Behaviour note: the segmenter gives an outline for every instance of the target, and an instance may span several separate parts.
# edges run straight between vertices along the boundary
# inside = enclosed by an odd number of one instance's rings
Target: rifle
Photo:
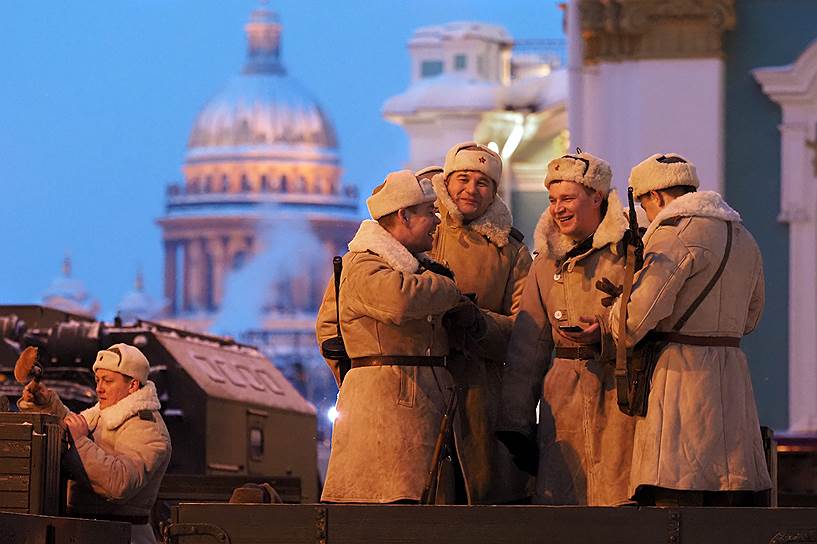
[[[643,266],[643,243],[639,233],[632,188],[628,188],[629,222],[629,227],[625,237],[626,248],[625,265],[625,275],[619,310],[619,332],[616,353],[615,379],[618,405],[621,411],[628,415],[634,415],[634,405],[631,390],[631,385],[634,380],[637,385],[643,384],[643,376],[639,376],[628,368],[628,363],[626,342],[627,308],[631,296],[635,272]]]
[[[342,271],[342,258],[336,255],[333,259],[333,271],[335,295],[337,333],[335,337],[330,338],[321,343],[321,349],[322,355],[327,359],[337,361],[339,370],[339,380],[341,384],[347,373],[351,368],[351,361],[346,351],[341,332],[339,314],[339,299],[340,279]]]
[[[421,498],[420,504],[434,504],[434,500],[435,496],[432,495],[432,487],[439,487],[439,480],[440,464],[445,452],[448,450],[448,441],[453,425],[453,418],[456,400],[456,388],[453,388],[447,406],[440,423],[440,428],[433,452],[430,466],[428,474]]]

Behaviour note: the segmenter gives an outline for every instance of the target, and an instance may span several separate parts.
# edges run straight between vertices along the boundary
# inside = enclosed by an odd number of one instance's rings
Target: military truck
[[[0,395],[8,396],[12,410],[24,387],[15,381],[13,371],[15,362],[21,350],[29,345],[38,346],[43,373],[42,382],[57,392],[71,410],[78,412],[96,403],[95,382],[91,368],[97,351],[119,342],[135,345],[143,351],[151,363],[150,379],[155,382],[162,405],[161,412],[171,436],[173,452],[154,513],[155,518],[169,517],[169,507],[181,501],[226,501],[233,489],[247,482],[270,482],[286,503],[317,502],[319,487],[315,442],[316,414],[314,407],[302,397],[278,369],[255,348],[227,338],[191,332],[148,321],[105,323],[52,308],[34,305],[0,306]],[[0,490],[0,510],[10,511],[3,504]],[[0,489],[4,476],[0,473]]]

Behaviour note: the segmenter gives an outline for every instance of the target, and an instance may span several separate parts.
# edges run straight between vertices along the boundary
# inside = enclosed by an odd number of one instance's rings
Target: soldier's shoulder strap
[[[660,225],[663,226],[678,226],[681,221],[681,220],[685,218],[680,216],[674,216],[676,217],[671,217],[661,221]]]
[[[509,235],[514,239],[521,243],[524,239],[524,234],[516,228],[512,226],[510,230]]]
[[[724,254],[718,268],[715,272],[713,276],[703,290],[673,327],[673,331],[680,331],[688,320],[696,310],[713,288],[722,275],[730,255],[733,241],[733,227],[731,221],[725,221],[727,234],[724,252]]]
[[[147,421],[151,421],[151,422],[155,421],[155,416],[154,418],[153,410],[145,409],[144,410],[140,410],[138,411],[138,415],[141,420]]]

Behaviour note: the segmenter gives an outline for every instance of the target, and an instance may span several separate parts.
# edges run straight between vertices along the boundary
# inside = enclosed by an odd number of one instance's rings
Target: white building
[[[499,191],[514,213],[516,226],[529,237],[546,202],[543,183],[547,161],[566,152],[566,114],[567,78],[565,70],[560,69],[559,41],[515,44],[505,29],[499,26],[473,22],[455,22],[443,25],[424,27],[417,29],[408,44],[411,55],[411,84],[404,92],[387,100],[382,109],[385,118],[403,127],[410,140],[408,168],[415,170],[434,164],[442,164],[445,153],[454,143],[471,140],[490,145],[502,155],[505,166]]]
[[[815,158],[817,114],[817,2],[793,0],[758,2],[727,0],[674,0],[633,2],[626,0],[570,0],[567,15],[570,92],[569,104],[571,141],[611,161],[616,186],[625,188],[630,168],[655,152],[680,152],[696,164],[703,188],[721,191],[756,238],[764,257],[766,301],[762,323],[742,343],[750,362],[761,423],[795,433],[817,434],[817,162]]]

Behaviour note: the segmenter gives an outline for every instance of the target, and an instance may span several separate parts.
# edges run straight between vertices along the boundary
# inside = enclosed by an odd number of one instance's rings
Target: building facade
[[[697,165],[703,188],[721,191],[757,239],[764,258],[767,303],[760,325],[742,344],[748,356],[762,424],[797,433],[817,434],[817,218],[817,172],[814,145],[817,135],[817,3],[807,0],[713,0],[689,1],[570,0],[567,13],[570,96],[569,103],[571,140],[611,160],[616,187],[625,188],[630,168],[652,153],[675,151],[685,155]]]
[[[341,161],[333,125],[316,100],[288,74],[280,58],[282,28],[275,13],[263,6],[255,10],[246,26],[247,58],[243,70],[206,104],[195,120],[189,136],[181,183],[167,187],[166,214],[158,220],[164,236],[164,296],[168,306],[162,320],[178,326],[228,335],[260,347],[319,409],[333,405],[336,392],[333,380],[318,352],[314,329],[316,313],[332,270],[332,256],[344,253],[359,223],[357,189],[341,183]]]
[[[320,271],[306,270],[291,282],[290,291],[280,306],[265,308],[265,313],[279,311],[315,311],[326,284],[332,256],[343,250],[357,223],[357,196],[355,188],[342,185],[340,159],[333,125],[310,94],[288,76],[280,58],[281,27],[274,12],[262,7],[254,11],[245,28],[248,42],[247,60],[242,72],[204,106],[193,124],[183,169],[184,183],[168,186],[165,216],[158,220],[163,232],[165,260],[164,291],[170,318],[209,328],[224,307],[228,277],[264,251],[276,252],[275,248],[265,246],[269,230],[290,229],[288,236],[302,235],[314,237],[326,253],[315,260],[323,264]]]
[[[515,42],[503,27],[475,22],[455,22],[417,29],[408,44],[411,56],[411,84],[404,92],[387,100],[383,107],[384,118],[404,128],[410,142],[408,168],[415,170],[434,164],[441,165],[446,151],[455,143],[472,140],[491,146],[503,157],[504,168],[499,192],[511,208],[517,226],[530,240],[537,221],[547,201],[543,184],[547,162],[567,150],[567,73],[560,68],[564,44],[557,40]]]

